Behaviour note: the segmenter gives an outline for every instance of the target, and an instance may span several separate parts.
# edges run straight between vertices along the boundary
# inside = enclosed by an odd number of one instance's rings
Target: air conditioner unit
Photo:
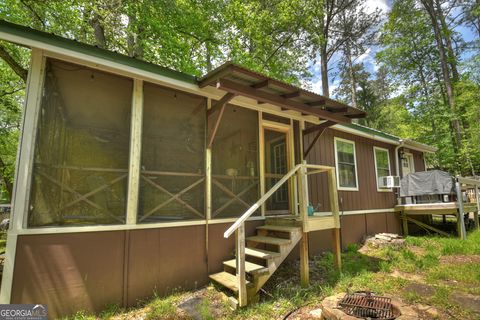
[[[384,177],[379,177],[379,183],[378,187],[384,189],[392,188],[396,188],[400,187],[400,177],[398,176],[382,176]]]

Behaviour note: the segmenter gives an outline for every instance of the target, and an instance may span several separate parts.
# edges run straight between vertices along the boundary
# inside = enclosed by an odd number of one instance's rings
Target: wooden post
[[[457,217],[457,230],[459,238],[464,239],[466,239],[466,231],[464,221],[464,212],[463,201],[463,197],[461,189],[461,185],[457,178],[455,183],[457,199],[458,204]]]
[[[476,199],[477,209],[474,214],[475,226],[475,227],[477,230],[480,229],[479,215],[480,209],[480,199],[479,190],[480,192],[478,185],[475,185],[475,191]]]
[[[330,206],[334,220],[335,227],[332,231],[333,250],[335,259],[335,265],[340,271],[341,267],[341,254],[340,221],[340,212],[339,208],[337,186],[336,177],[336,173],[334,167],[328,171],[328,180],[329,198]]]
[[[300,266],[301,286],[304,287],[308,287],[309,285],[309,262],[308,251],[309,253],[308,244],[308,233],[303,231],[302,236],[302,237],[300,241]]]
[[[308,239],[308,188],[306,170],[308,169],[303,165],[298,171],[298,177],[297,181],[299,182],[298,188],[299,192],[299,199],[300,215],[302,223],[302,237],[300,241],[300,271],[301,283],[302,287],[307,287],[309,284],[309,262]],[[305,161],[302,162],[305,164]]]
[[[238,290],[238,301],[239,307],[247,306],[247,292],[246,285],[245,262],[245,226],[243,222],[235,232],[236,236],[236,271]]]
[[[132,97],[132,108],[131,123],[129,167],[128,180],[127,209],[127,216],[126,218],[127,224],[134,225],[137,221],[137,216],[139,193],[139,188],[141,169],[141,158],[142,136],[143,110],[143,80],[134,79],[134,83]]]
[[[212,215],[212,197],[211,199],[212,191],[211,193],[212,188],[211,177],[212,179],[211,170],[211,154],[212,150],[207,147],[205,155],[205,168],[206,172],[205,185],[205,222],[206,220],[205,229],[205,235],[206,257],[207,271],[209,274],[209,221]]]
[[[341,270],[341,264],[342,266],[341,257],[341,249],[340,232],[340,228],[336,228],[332,229],[332,239],[333,245],[334,261],[335,265],[338,270]]]
[[[403,211],[401,212],[401,216],[403,227],[403,234],[404,236],[408,236],[409,234],[408,225],[407,214]]]
[[[7,235],[6,249],[0,295],[0,303],[8,305],[11,301],[11,293],[13,281],[13,273],[15,260],[18,231],[22,230],[27,225],[28,205],[32,176],[33,172],[34,152],[38,122],[38,117],[40,109],[45,73],[45,57],[42,50],[33,48],[31,52],[31,59],[26,88],[25,101],[20,133],[21,133],[19,148],[17,154],[12,205],[11,221]]]

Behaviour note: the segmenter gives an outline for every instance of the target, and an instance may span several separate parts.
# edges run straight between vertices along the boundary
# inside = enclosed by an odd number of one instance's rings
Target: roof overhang
[[[218,68],[207,74],[199,80],[199,87],[213,86],[221,90],[238,95],[244,96],[256,100],[258,104],[268,103],[280,107],[284,110],[292,110],[300,112],[304,115],[312,115],[322,119],[344,124],[351,123],[352,119],[365,117],[366,113],[361,110],[342,103],[300,88],[271,78],[242,67],[231,62],[227,62]]]
[[[403,147],[419,151],[430,153],[435,153],[438,149],[438,148],[421,143],[410,139],[400,139],[401,143]]]

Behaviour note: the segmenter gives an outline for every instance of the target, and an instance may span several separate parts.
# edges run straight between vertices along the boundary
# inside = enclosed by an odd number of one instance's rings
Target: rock
[[[314,318],[322,319],[322,310],[320,307],[319,309],[315,309],[310,311],[309,314]]]
[[[440,316],[439,312],[434,308],[432,307],[428,309],[427,308],[426,312],[428,315],[435,319],[439,318]]]

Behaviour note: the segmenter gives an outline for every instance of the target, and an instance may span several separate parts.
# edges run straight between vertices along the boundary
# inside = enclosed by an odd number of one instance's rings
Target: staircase
[[[247,300],[247,304],[258,301],[258,292],[266,282],[273,274],[300,240],[302,236],[302,231],[301,226],[297,226],[289,219],[282,223],[278,221],[281,218],[267,219],[265,225],[257,227],[257,235],[245,239],[246,243],[245,252],[245,263]],[[237,277],[236,259],[223,261],[224,271],[210,275],[210,279],[219,284],[229,289],[236,295],[239,291]],[[236,305],[237,301],[231,299]]]
[[[308,232],[327,229],[334,229],[334,249],[337,267],[340,267],[339,216],[338,201],[334,167],[308,164],[304,161],[293,168],[283,177],[254,204],[225,231],[224,235],[225,239],[235,233],[235,259],[223,261],[224,271],[210,275],[210,279],[232,291],[238,298],[229,298],[235,307],[242,307],[257,301],[259,297],[258,292],[266,282],[274,273],[296,245],[300,242],[300,275],[302,286],[307,286],[309,281],[308,246]],[[281,217],[266,217],[265,225],[257,227],[257,235],[245,238],[245,223],[252,214],[262,208],[263,204],[289,179],[293,179],[291,185],[298,200],[292,207],[298,210],[298,215],[292,215]],[[308,192],[307,175],[327,173],[330,204],[333,217],[322,220],[312,221],[308,217]]]

